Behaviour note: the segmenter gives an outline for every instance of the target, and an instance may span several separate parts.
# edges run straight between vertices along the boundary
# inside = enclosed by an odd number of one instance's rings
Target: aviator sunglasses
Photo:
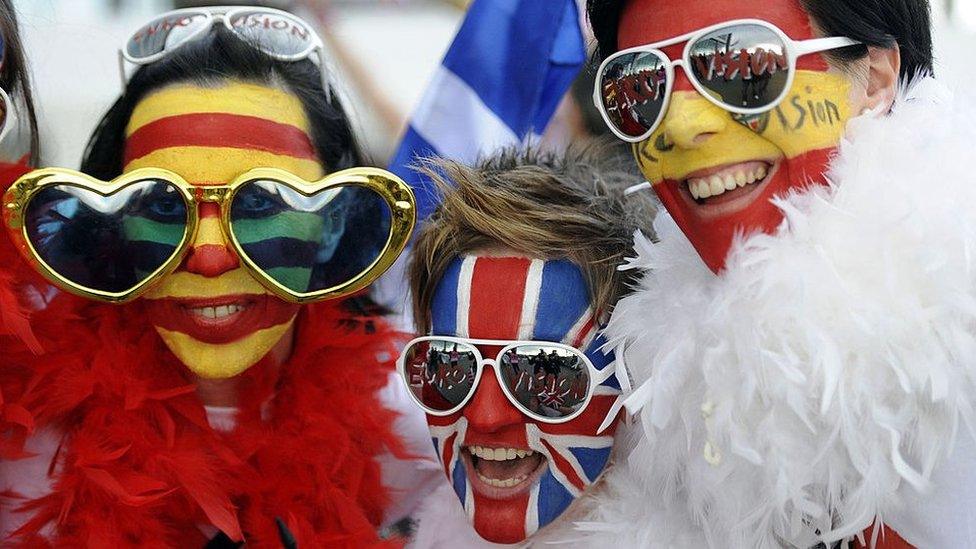
[[[485,340],[442,336],[425,336],[410,340],[399,356],[398,369],[413,399],[426,413],[436,416],[446,416],[460,411],[474,395],[486,366],[494,368],[496,377],[507,399],[525,415],[539,422],[554,424],[570,421],[582,413],[592,398],[595,386],[605,381],[614,368],[606,368],[604,373],[597,369],[581,350],[564,344],[542,341]],[[502,347],[493,359],[484,358],[476,345]]]
[[[281,169],[254,168],[224,186],[194,186],[175,173],[153,167],[135,170],[106,183],[72,170],[48,168],[30,172],[12,184],[3,197],[3,222],[25,257],[52,283],[65,290],[84,297],[111,302],[126,302],[143,293],[156,281],[179,267],[194,241],[200,222],[199,203],[212,202],[219,206],[221,228],[245,268],[270,291],[285,300],[298,303],[345,296],[365,288],[393,263],[402,251],[415,224],[415,200],[411,188],[394,174],[378,168],[350,168],[310,182]]]
[[[806,55],[856,45],[861,43],[843,36],[794,41],[775,25],[762,20],[745,19],[722,23],[664,41],[626,49],[609,56],[599,67],[594,89],[594,104],[613,133],[626,142],[635,143],[647,139],[659,126],[667,112],[675,81],[674,66],[681,66],[696,90],[709,101],[719,107],[737,115],[752,116],[769,112],[784,100],[792,86],[796,73],[797,58]],[[671,60],[661,49],[686,42],[681,60]]]
[[[123,48],[119,50],[119,64],[123,87],[129,80],[125,68],[125,61],[138,65],[147,65],[164,58],[189,42],[207,36],[215,23],[220,23],[244,42],[279,61],[299,61],[305,59],[316,59],[323,78],[323,87],[330,101],[331,93],[327,80],[328,71],[323,42],[308,23],[293,14],[273,8],[236,6],[175,9],[163,14],[136,29],[125,42]]]

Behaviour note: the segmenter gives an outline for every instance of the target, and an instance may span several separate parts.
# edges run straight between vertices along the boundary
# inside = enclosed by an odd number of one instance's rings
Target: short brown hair
[[[543,152],[535,148],[508,148],[469,167],[455,161],[433,158],[422,163],[420,169],[435,182],[443,196],[441,204],[421,228],[413,248],[409,275],[415,323],[420,333],[430,328],[430,305],[434,291],[451,262],[456,258],[473,251],[502,246],[542,259],[567,259],[580,266],[589,287],[594,310],[605,314],[625,291],[631,276],[616,269],[632,246],[634,230],[640,229],[650,237],[655,208],[647,193],[624,197],[623,190],[641,180],[633,170],[632,158],[612,154],[606,145],[592,144],[585,147],[572,147],[564,153]]]

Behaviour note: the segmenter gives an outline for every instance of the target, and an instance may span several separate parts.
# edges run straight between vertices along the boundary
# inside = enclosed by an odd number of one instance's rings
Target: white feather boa
[[[711,547],[811,546],[819,529],[825,542],[848,538],[906,504],[905,490],[924,494],[932,475],[950,453],[958,430],[972,430],[976,388],[976,176],[970,163],[976,150],[976,118],[932,79],[923,80],[901,95],[890,116],[853,119],[829,175],[832,187],[819,187],[778,201],[787,219],[775,235],[755,235],[739,243],[722,276],[712,275],[670,218],[662,214],[656,223],[660,244],[636,235],[636,256],[627,267],[645,270],[636,293],[619,302],[607,332],[613,342],[627,344],[626,361],[638,390],[628,404],[641,407],[640,420],[646,435],[629,459],[643,481],[645,499],[651,494],[684,511],[705,528]],[[602,528],[628,528],[611,516]],[[606,505],[628,507],[628,502],[610,500]]]

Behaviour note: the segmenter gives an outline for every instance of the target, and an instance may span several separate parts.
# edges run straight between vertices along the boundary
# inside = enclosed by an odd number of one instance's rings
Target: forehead
[[[547,261],[525,257],[464,256],[453,261],[438,284],[431,305],[432,330],[434,334],[487,339],[560,341],[572,344],[578,335],[589,330],[592,317],[588,288],[581,269],[571,262],[563,260]]]
[[[753,0],[628,0],[621,16],[618,27],[618,48],[622,49],[661,41],[729,20],[753,18],[767,20],[780,28],[795,41],[812,37],[809,15],[803,10],[798,0],[764,0],[760,2]]]
[[[250,169],[258,167],[270,167],[284,169],[308,180],[319,179],[323,172],[310,137],[310,124],[301,102],[290,92],[276,88],[240,82],[227,82],[214,88],[183,84],[166,87],[147,96],[136,105],[127,127],[124,164],[126,172],[143,167],[155,167],[171,170],[197,185],[224,184]]]

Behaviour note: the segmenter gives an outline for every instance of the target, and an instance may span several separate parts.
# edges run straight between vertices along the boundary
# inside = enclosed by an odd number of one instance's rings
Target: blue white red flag
[[[429,84],[390,165],[391,170],[412,185],[417,196],[419,218],[424,219],[437,206],[438,199],[431,182],[409,167],[418,158],[435,154],[467,163],[502,146],[520,143],[534,132],[541,134],[585,61],[586,55],[576,0],[475,0],[444,59]]]

